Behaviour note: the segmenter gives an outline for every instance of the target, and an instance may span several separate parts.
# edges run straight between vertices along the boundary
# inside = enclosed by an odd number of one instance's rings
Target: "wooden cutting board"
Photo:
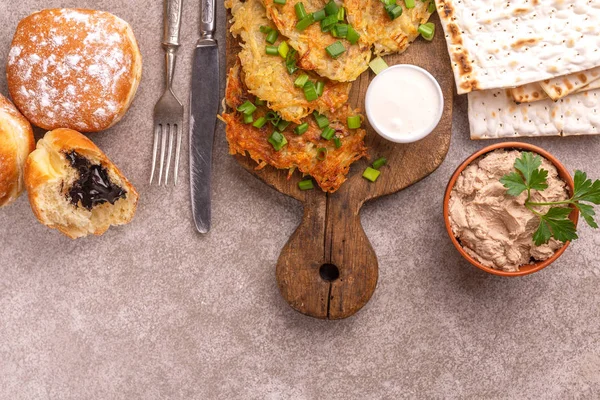
[[[311,191],[300,191],[297,186],[300,176],[298,172],[288,181],[286,170],[277,170],[271,167],[256,171],[257,164],[248,157],[236,156],[239,163],[251,173],[279,191],[302,202],[304,206],[304,215],[301,223],[283,249],[277,262],[276,275],[282,296],[295,310],[313,317],[325,319],[342,319],[353,315],[367,303],[375,290],[378,277],[378,263],[376,255],[361,225],[359,212],[366,201],[397,192],[417,182],[432,173],[444,160],[450,144],[452,115],[453,77],[443,32],[437,14],[431,18],[436,25],[436,34],[432,43],[419,38],[402,54],[385,57],[388,65],[403,64],[412,64],[425,68],[438,80],[444,93],[445,107],[442,119],[435,131],[426,138],[413,144],[395,144],[382,138],[370,127],[365,119],[367,132],[366,143],[369,149],[370,161],[363,159],[352,165],[348,179],[335,194],[327,194],[316,188]],[[364,99],[369,82],[374,78],[374,74],[368,70],[353,85],[350,95],[350,104],[364,111]],[[376,183],[371,183],[362,177],[362,172],[373,160],[384,156],[388,161]],[[227,69],[236,63],[236,56],[240,49],[237,40],[228,33],[227,38]]]

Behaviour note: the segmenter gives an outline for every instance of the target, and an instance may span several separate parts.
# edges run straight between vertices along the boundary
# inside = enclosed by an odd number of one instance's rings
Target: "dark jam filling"
[[[77,170],[79,177],[73,184],[68,193],[71,203],[78,207],[80,201],[82,206],[89,210],[96,206],[108,202],[113,205],[118,199],[126,197],[126,191],[111,182],[106,169],[100,165],[92,165],[89,160],[73,151],[65,153],[66,159],[70,161],[71,166]]]

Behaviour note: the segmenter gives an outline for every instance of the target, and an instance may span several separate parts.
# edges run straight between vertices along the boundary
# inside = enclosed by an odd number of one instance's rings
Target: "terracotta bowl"
[[[568,241],[549,259],[527,265],[521,266],[519,271],[515,272],[508,272],[495,269],[485,266],[466,253],[452,231],[449,218],[449,203],[451,192],[459,176],[466,167],[479,157],[497,149],[512,149],[536,153],[547,159],[557,168],[559,176],[566,182],[572,195],[574,188],[573,179],[565,167],[551,154],[540,148],[526,143],[516,142],[505,142],[496,144],[486,147],[472,155],[459,166],[449,181],[444,198],[443,211],[446,228],[452,242],[461,255],[468,261],[475,266],[487,272],[495,275],[511,277],[527,275],[538,271],[548,266],[558,259],[564,252],[569,245]],[[569,218],[577,225],[579,213],[577,209],[573,206],[573,211]]]

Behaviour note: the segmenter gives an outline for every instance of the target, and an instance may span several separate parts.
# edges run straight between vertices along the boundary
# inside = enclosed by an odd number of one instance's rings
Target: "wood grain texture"
[[[452,116],[453,76],[439,17],[435,14],[432,18],[436,25],[437,34],[431,43],[420,38],[415,41],[405,53],[386,57],[387,64],[412,64],[425,68],[438,80],[444,93],[445,105],[443,117],[435,131],[423,140],[410,144],[395,144],[380,137],[365,120],[367,132],[366,143],[369,149],[369,160],[361,160],[352,165],[348,179],[335,194],[327,194],[317,189],[303,193],[297,187],[299,173],[288,179],[287,172],[268,167],[256,171],[256,163],[248,157],[235,156],[239,163],[250,172],[277,190],[302,202],[304,206],[304,215],[301,223],[282,251],[277,263],[276,274],[281,294],[294,309],[309,316],[325,319],[342,319],[353,315],[369,301],[376,287],[378,276],[378,264],[376,255],[360,223],[360,210],[366,201],[397,192],[417,182],[430,174],[443,162],[450,145]],[[353,85],[350,95],[350,104],[363,110],[366,90],[375,74],[368,70]],[[376,183],[370,183],[362,177],[362,172],[371,162],[380,157],[386,157],[388,161]],[[227,68],[235,63],[240,44],[228,34],[227,45]],[[339,278],[332,281],[324,280],[319,271],[323,264],[334,264],[339,272]]]

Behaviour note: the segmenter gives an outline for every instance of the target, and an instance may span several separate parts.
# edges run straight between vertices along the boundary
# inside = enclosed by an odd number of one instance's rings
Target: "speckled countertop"
[[[441,212],[442,193],[452,172],[463,159],[487,143],[469,141],[465,98],[456,99],[453,138],[448,158],[433,175],[409,189],[366,205],[362,213],[362,223],[379,257],[380,275],[377,289],[369,304],[352,318],[335,322],[314,320],[293,311],[279,296],[273,269],[280,250],[300,221],[301,205],[271,189],[247,173],[228,155],[222,127],[216,139],[215,157],[213,229],[207,237],[193,231],[187,184],[167,190],[148,186],[153,106],[163,87],[163,59],[161,48],[162,1],[71,0],[0,0],[0,60],[6,59],[10,40],[19,20],[33,11],[47,7],[74,6],[104,9],[129,21],[137,34],[144,57],[144,78],[128,116],[112,130],[90,136],[137,186],[142,198],[132,225],[111,230],[102,237],[72,241],[36,222],[25,197],[0,213],[0,399],[384,399],[407,398],[600,398],[600,233],[583,227],[582,236],[556,264],[532,276],[515,279],[500,278],[479,271],[462,260],[445,234]],[[599,137],[528,140],[552,152],[570,169],[583,168],[593,177],[600,177]],[[198,1],[186,0],[179,62],[176,77],[177,94],[187,99],[191,59],[198,20]],[[7,93],[3,62],[0,67],[0,92]],[[224,13],[220,6],[220,37],[224,38]]]

